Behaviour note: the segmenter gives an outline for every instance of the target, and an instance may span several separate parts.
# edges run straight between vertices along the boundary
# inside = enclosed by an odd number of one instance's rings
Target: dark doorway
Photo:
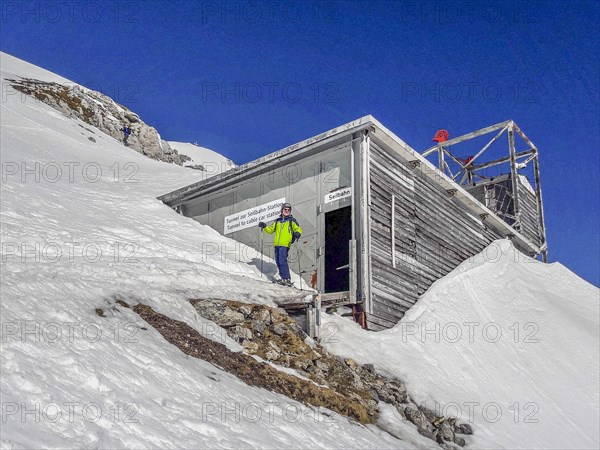
[[[349,273],[349,247],[352,236],[351,207],[350,206],[332,211],[325,214],[325,282],[324,293],[335,292],[349,291],[350,280]]]

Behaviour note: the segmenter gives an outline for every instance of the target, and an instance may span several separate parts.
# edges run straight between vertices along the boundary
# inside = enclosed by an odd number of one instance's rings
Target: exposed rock
[[[282,322],[286,321],[287,323],[290,318],[286,311],[284,309],[280,308],[276,307],[278,308],[273,308],[270,310],[271,316],[271,321],[274,323]]]
[[[266,359],[272,361],[278,360],[281,355],[278,353],[272,350],[268,350],[265,355]]]
[[[438,438],[438,442],[440,442],[439,439],[443,439],[443,441],[454,442],[455,436],[454,430],[451,424],[446,420],[444,420],[439,423],[439,427],[436,431],[436,438]]]
[[[421,405],[419,405],[419,410],[424,414],[428,421],[432,423],[435,426],[437,426],[438,421],[444,418],[436,416],[436,414],[431,410]]]
[[[258,321],[263,322],[267,324],[271,324],[271,314],[269,310],[265,308],[254,308],[251,314],[250,313],[250,317]]]
[[[222,302],[210,300],[200,300],[193,303],[195,308],[201,316],[213,321],[219,325],[227,327],[244,321],[244,315],[241,313],[234,310]]]
[[[377,393],[376,389],[372,388],[370,389],[370,393],[374,401],[379,402],[380,400],[380,399]]]
[[[408,399],[407,391],[403,383],[396,380],[391,380],[384,384],[375,386],[375,390],[380,399],[387,403],[397,406],[404,403],[407,403]]]
[[[299,359],[293,359],[291,363],[292,364],[292,368],[303,371],[307,372],[307,368],[311,365],[310,364],[307,360]]]
[[[268,343],[268,347],[272,350],[278,353],[281,353],[281,349],[272,341]]]
[[[238,325],[236,325],[233,329],[233,333],[238,339],[239,340],[243,341],[244,340],[251,340],[253,336],[252,331],[245,327]]]
[[[259,334],[263,334],[266,327],[265,323],[263,321],[257,320],[250,320],[250,325],[253,331]]]
[[[295,335],[302,339],[304,339],[308,336],[307,335],[301,327],[295,322],[291,324],[289,328]]]
[[[276,360],[280,358],[281,354],[281,350],[275,343],[271,342],[269,342],[269,348],[266,353],[265,355],[268,360]]]
[[[373,364],[365,364],[364,366],[363,364],[363,369],[373,376],[375,376],[377,375]]]
[[[287,330],[287,328],[284,324],[280,323],[274,323],[270,328],[271,331],[275,334],[279,336],[283,336]]]
[[[471,426],[468,424],[458,424],[460,425],[455,425],[455,433],[458,433],[468,435],[472,435],[473,433]]]
[[[174,164],[182,165],[181,156],[166,141],[162,140],[156,129],[144,123],[139,116],[102,93],[84,88],[78,85],[65,85],[26,78],[22,78],[18,80],[12,79],[8,80],[16,90],[36,98],[52,107],[68,117],[75,117],[87,123],[96,127],[106,134],[123,143],[124,133],[120,130],[125,126],[129,126],[132,130],[126,145],[134,150],[151,158]],[[92,142],[96,142],[94,138],[89,138]]]
[[[330,367],[328,364],[320,360],[317,360],[316,362],[316,366],[320,371],[324,372],[328,372]]]
[[[463,447],[467,444],[466,443],[465,439],[464,439],[460,437],[455,437],[453,442],[462,447]]]
[[[247,351],[252,354],[256,353],[259,347],[259,345],[255,342],[250,341],[252,340],[244,340],[242,343],[242,347]]]
[[[243,305],[238,308],[238,312],[239,312],[244,315],[245,319],[246,318],[251,314],[252,310],[249,306],[245,305]]]
[[[349,358],[348,358],[343,362],[345,362],[347,366],[354,370],[357,370],[358,366],[358,365],[353,359]]]
[[[300,374],[312,380],[319,385],[323,385],[364,407],[369,416],[376,416],[378,412],[378,402],[384,402],[394,406],[402,417],[414,424],[420,434],[434,441],[444,448],[453,448],[454,444],[464,445],[464,440],[455,436],[455,430],[462,430],[466,433],[472,432],[469,426],[465,424],[455,427],[454,419],[437,416],[434,412],[422,406],[418,406],[411,400],[405,385],[401,380],[388,378],[380,375],[372,364],[361,365],[351,358],[341,358],[330,354],[317,343],[307,344],[305,334],[298,325],[284,310],[260,305],[245,305],[238,302],[219,300],[193,300],[192,304],[200,314],[214,321],[225,328],[231,337],[241,343],[248,353],[256,354],[269,361],[273,361],[282,366],[296,369]]]
[[[426,417],[418,408],[415,404],[409,403],[404,406],[403,411],[406,418],[416,426],[419,433],[431,439],[435,439],[433,432],[433,427],[429,422]]]
[[[308,405],[321,406],[332,410],[365,424],[374,423],[376,417],[368,412],[364,405],[327,387],[318,386],[314,383],[283,372],[274,368],[267,364],[258,362],[252,357],[241,352],[234,352],[228,349],[224,344],[205,338],[187,324],[170,318],[155,311],[149,306],[138,304],[132,309],[151,325],[170,343],[174,345],[187,355],[207,361],[236,376],[248,385],[266,389],[272,392],[278,393]]]

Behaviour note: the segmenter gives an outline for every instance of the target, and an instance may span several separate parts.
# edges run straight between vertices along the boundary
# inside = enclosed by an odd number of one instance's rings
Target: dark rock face
[[[471,428],[468,424],[455,425],[455,419],[440,417],[433,411],[417,404],[412,400],[405,385],[401,380],[388,378],[380,375],[372,364],[361,365],[349,357],[345,359],[330,354],[322,347],[307,340],[307,336],[293,319],[282,309],[223,300],[192,300],[191,302],[200,315],[216,323],[225,329],[230,337],[241,344],[247,353],[256,355],[282,366],[295,369],[303,376],[338,393],[364,407],[370,417],[376,418],[378,414],[378,403],[383,402],[394,406],[403,418],[415,425],[420,434],[434,441],[443,448],[456,448],[455,445],[464,446],[466,441],[455,433],[472,434]]]
[[[52,107],[68,117],[75,117],[87,123],[96,127],[106,134],[124,143],[124,134],[121,130],[125,125],[132,129],[132,134],[128,137],[126,145],[136,151],[156,160],[182,165],[185,159],[165,141],[161,139],[156,129],[144,123],[139,116],[127,108],[117,103],[109,97],[99,92],[86,89],[78,85],[63,85],[55,83],[25,78],[17,80],[8,80],[16,90],[33,97]],[[93,138],[89,138],[91,142],[96,142]]]

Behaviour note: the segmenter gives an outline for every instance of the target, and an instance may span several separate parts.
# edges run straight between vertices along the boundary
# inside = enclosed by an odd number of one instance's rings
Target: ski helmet
[[[292,207],[290,203],[283,203],[281,207],[281,211],[282,213],[284,208],[289,208],[291,213]]]

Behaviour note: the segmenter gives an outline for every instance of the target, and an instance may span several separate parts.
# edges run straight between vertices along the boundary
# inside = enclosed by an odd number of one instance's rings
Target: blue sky
[[[369,113],[419,151],[429,147],[436,129],[446,128],[453,137],[508,119],[514,119],[540,150],[543,188],[551,262],[558,260],[595,285],[600,284],[599,259],[600,63],[600,2],[407,2],[203,1],[162,2],[128,0],[100,2],[2,2],[0,42],[1,50],[101,91],[135,111],[169,140],[192,141],[220,152],[241,164]]]

